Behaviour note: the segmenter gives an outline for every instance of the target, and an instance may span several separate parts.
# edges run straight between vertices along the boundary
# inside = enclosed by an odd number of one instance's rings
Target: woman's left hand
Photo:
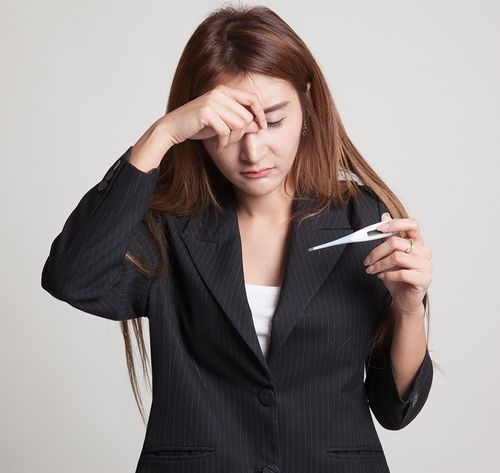
[[[380,226],[376,229],[386,232],[405,230],[407,238],[401,238],[398,234],[385,238],[383,243],[379,245],[370,252],[364,262],[367,266],[366,271],[381,278],[392,297],[392,304],[398,314],[402,315],[419,313],[423,314],[423,299],[432,279],[432,252],[430,248],[425,246],[420,231],[418,222],[411,218],[404,218],[392,219],[388,212],[382,215],[382,222],[386,224],[387,228]]]

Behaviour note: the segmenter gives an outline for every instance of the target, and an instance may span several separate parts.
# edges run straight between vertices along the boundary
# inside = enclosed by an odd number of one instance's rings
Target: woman
[[[431,276],[431,251],[423,242],[417,220],[408,217],[401,203],[363,158],[347,136],[319,66],[297,34],[270,9],[263,7],[228,7],[214,11],[197,28],[184,49],[172,83],[167,111],[112,165],[102,180],[85,194],[54,241],[42,274],[42,286],[52,295],[87,313],[120,321],[125,342],[130,379],[141,413],[131,347],[129,321],[137,337],[145,375],[147,357],[142,335],[141,316],[149,319],[153,377],[153,398],[144,444],[135,472],[388,472],[388,466],[369,409],[385,429],[401,429],[413,420],[426,402],[434,375],[424,327]],[[389,231],[400,231],[399,236],[307,252],[308,248],[345,235],[383,219]]]

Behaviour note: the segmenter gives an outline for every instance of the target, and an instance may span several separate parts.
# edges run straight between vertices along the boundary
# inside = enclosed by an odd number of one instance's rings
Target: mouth
[[[268,168],[262,168],[261,170],[255,171],[251,171],[240,173],[243,175],[248,178],[256,178],[263,177],[269,174],[269,173],[275,168],[272,167]]]
[[[262,168],[258,170],[254,170],[245,172],[242,173],[244,174],[258,174],[264,171],[268,170],[273,169],[272,167],[268,167],[266,168]]]

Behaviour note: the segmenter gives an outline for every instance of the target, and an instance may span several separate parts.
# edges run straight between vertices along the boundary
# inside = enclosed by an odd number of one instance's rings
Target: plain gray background
[[[163,1],[2,1],[0,16],[2,165],[1,180],[2,248],[1,282],[3,303],[0,339],[2,377],[0,436],[0,471],[5,472],[62,472],[65,464],[72,473],[133,472],[138,459],[145,432],[129,385],[119,324],[81,312],[53,298],[40,287],[41,271],[51,243],[83,194],[100,180],[109,167],[165,110],[170,81],[182,49],[195,28],[219,2],[193,1],[179,5]],[[498,463],[499,385],[498,220],[498,186],[500,83],[500,2],[496,1],[352,1],[264,2],[286,20],[308,44],[326,75],[347,131],[358,149],[401,199],[411,216],[419,221],[425,243],[433,250],[433,279],[430,289],[431,311],[430,354],[443,370],[435,370],[433,386],[425,408],[410,425],[399,431],[386,431],[376,423],[392,472],[494,471]],[[148,413],[151,396],[144,387],[143,393]]]

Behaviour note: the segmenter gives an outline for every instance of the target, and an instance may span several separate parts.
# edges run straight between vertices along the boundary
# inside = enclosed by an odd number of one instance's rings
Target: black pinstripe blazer
[[[113,320],[148,317],[149,322],[153,376],[153,397],[144,443],[135,472],[144,473],[380,473],[390,471],[369,410],[385,429],[398,430],[409,424],[421,410],[429,394],[433,372],[428,350],[408,393],[401,399],[396,388],[388,349],[383,358],[366,360],[368,347],[390,295],[380,279],[365,272],[363,258],[383,240],[336,246],[310,253],[308,248],[343,236],[379,220],[386,208],[364,185],[362,194],[345,207],[332,205],[328,210],[304,221],[298,229],[294,224],[289,236],[284,279],[274,315],[268,357],[264,357],[259,344],[246,295],[243,276],[241,243],[234,200],[226,200],[224,215],[208,212],[202,216],[179,217],[167,216],[162,219],[169,244],[169,271],[159,279],[148,279],[123,256],[140,244],[151,262],[159,263],[159,255],[142,219],[156,185],[159,167],[145,174],[129,162],[131,146],[107,171],[103,179],[84,195],[53,242],[42,272],[41,286],[53,296],[85,312]],[[294,202],[296,211],[309,203]]]

